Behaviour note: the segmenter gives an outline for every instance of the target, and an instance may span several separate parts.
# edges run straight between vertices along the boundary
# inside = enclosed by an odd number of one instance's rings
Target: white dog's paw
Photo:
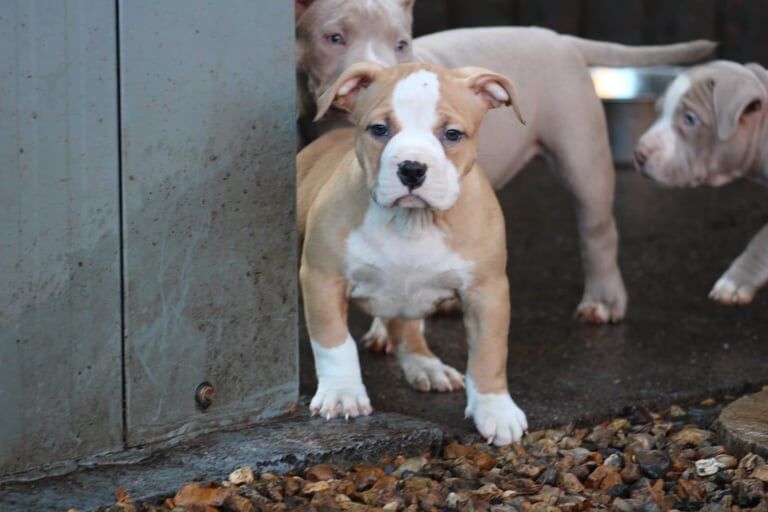
[[[527,418],[524,412],[517,406],[508,393],[478,393],[468,376],[467,381],[467,391],[468,403],[465,413],[465,417],[472,417],[479,432],[487,439],[488,443],[498,446],[504,446],[520,440],[528,428]]]
[[[751,303],[757,290],[753,285],[739,283],[727,276],[722,276],[714,286],[709,295],[710,299],[724,305],[745,305]]]
[[[583,323],[597,325],[620,322],[625,318],[628,300],[626,290],[619,274],[615,279],[601,285],[589,286],[576,310],[576,317]]]
[[[324,417],[329,420],[337,417],[352,418],[369,415],[373,412],[365,387],[361,385],[347,387],[341,386],[336,387],[332,386],[319,387],[310,404],[310,410],[313,415],[319,415]]]
[[[418,354],[407,353],[401,349],[398,354],[398,358],[406,379],[413,388],[419,391],[427,392],[431,391],[448,392],[464,389],[464,376],[454,368],[444,364],[438,357],[428,357]]]
[[[601,301],[587,300],[583,300],[577,308],[576,315],[579,320],[584,323],[597,325],[621,322],[624,319],[626,311],[626,304],[620,303],[610,303]]]
[[[391,354],[394,350],[394,345],[388,336],[386,324],[380,318],[374,318],[368,332],[362,337],[362,341],[365,348],[372,352]]]

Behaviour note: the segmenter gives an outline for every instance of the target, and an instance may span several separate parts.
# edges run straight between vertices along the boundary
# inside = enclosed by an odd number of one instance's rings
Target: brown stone
[[[768,458],[768,390],[764,390],[758,393],[740,398],[724,408],[718,420],[718,433],[728,451],[740,457],[752,452]]]

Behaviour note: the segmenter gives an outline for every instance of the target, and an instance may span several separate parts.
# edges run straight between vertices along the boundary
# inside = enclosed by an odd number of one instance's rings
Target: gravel
[[[708,401],[687,410],[676,405],[659,414],[636,408],[627,410],[624,416],[587,429],[571,427],[529,433],[521,443],[501,449],[454,440],[444,445],[438,453],[426,453],[416,457],[387,457],[378,465],[358,465],[347,468],[326,464],[319,464],[297,473],[279,475],[270,473],[254,474],[250,468],[235,468],[227,481],[186,483],[175,496],[153,503],[133,502],[125,489],[118,490],[116,504],[96,510],[115,512],[170,511],[181,512],[322,510],[489,511],[519,511],[544,512],[601,510],[634,511],[706,510],[768,511],[768,468],[764,459],[752,453],[738,460],[719,445],[712,424],[719,406]]]

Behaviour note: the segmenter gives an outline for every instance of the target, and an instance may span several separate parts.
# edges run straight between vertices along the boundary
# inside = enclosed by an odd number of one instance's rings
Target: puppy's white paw
[[[527,418],[524,412],[517,406],[508,393],[478,393],[470,377],[467,377],[467,393],[468,403],[465,413],[465,417],[472,417],[479,432],[487,439],[488,443],[498,446],[503,446],[520,440],[528,428]]]
[[[318,414],[329,420],[341,416],[348,418],[371,414],[372,410],[369,398],[362,380],[357,350],[354,340],[349,335],[343,344],[329,349],[312,340],[311,345],[314,352],[316,372],[318,380],[318,389],[310,404],[310,410],[313,415]]]
[[[618,271],[612,279],[607,279],[598,283],[588,283],[583,297],[576,311],[576,316],[581,322],[596,325],[621,322],[625,318],[628,299],[625,287]]]
[[[735,280],[726,276],[722,276],[714,286],[709,295],[710,299],[724,305],[745,305],[751,303],[756,293],[756,288],[750,284],[739,283]]]
[[[579,305],[576,312],[577,317],[582,323],[598,325],[621,322],[625,317],[626,306],[618,304],[612,304],[601,301],[584,300]]]
[[[367,333],[362,337],[362,341],[366,349],[372,352],[391,354],[394,350],[394,345],[388,336],[386,324],[379,318],[375,317]]]
[[[401,348],[398,352],[398,358],[406,379],[413,388],[419,391],[427,392],[431,391],[448,392],[464,389],[464,376],[453,367],[443,364],[439,358],[433,357],[428,357],[418,354],[407,353]]]
[[[366,416],[372,413],[372,409],[368,395],[364,386],[361,384],[356,386],[319,386],[317,391],[310,404],[310,410],[313,415],[319,415],[324,417],[329,420],[341,416],[347,419],[362,416]]]

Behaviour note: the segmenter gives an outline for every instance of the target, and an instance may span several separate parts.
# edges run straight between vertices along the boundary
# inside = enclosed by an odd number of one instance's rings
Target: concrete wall
[[[231,0],[227,2],[126,0],[121,2],[120,17],[126,313],[127,434],[130,445],[155,441],[181,431],[246,422],[255,415],[274,414],[294,402],[297,396],[296,299],[294,141],[295,126],[292,3]],[[208,411],[198,411],[194,399],[195,387],[207,380],[215,387],[216,397]]]
[[[60,459],[80,457],[97,451],[119,449],[122,443],[118,175],[114,5],[108,2],[90,1],[55,2],[32,0],[2,3],[0,7],[0,405],[0,475]]]
[[[294,162],[293,5],[289,2],[149,0],[19,0],[0,3],[0,404],[0,475],[104,452],[113,452],[179,435],[241,424],[279,413],[297,399],[296,294],[296,243],[294,223]],[[195,405],[194,390],[203,380],[212,383],[217,396],[206,411]]]

